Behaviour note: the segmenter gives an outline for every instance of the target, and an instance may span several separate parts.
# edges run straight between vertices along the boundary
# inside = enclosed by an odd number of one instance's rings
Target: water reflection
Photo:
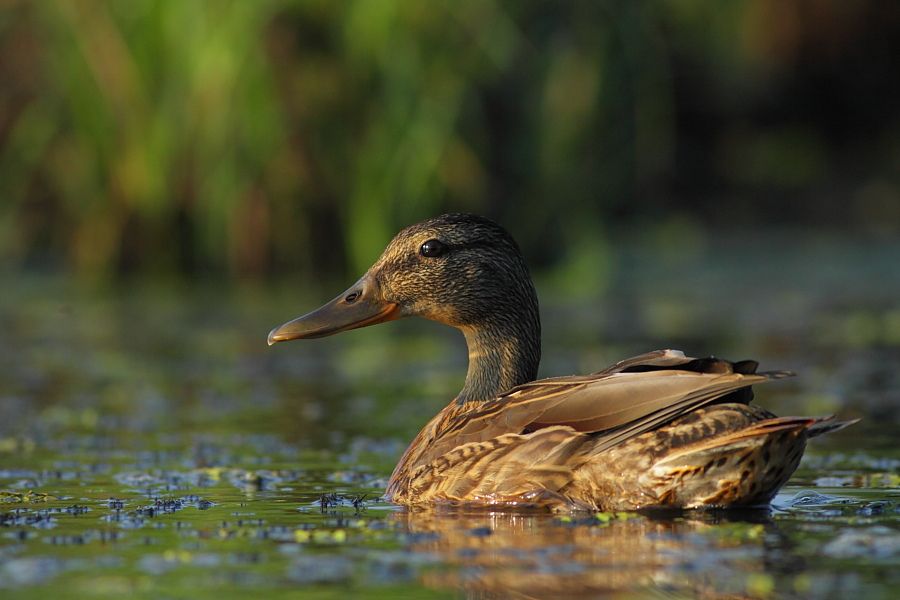
[[[751,574],[766,571],[779,550],[782,537],[768,510],[733,513],[686,513],[555,516],[544,513],[519,513],[444,509],[440,510],[397,512],[390,517],[409,536],[409,551],[431,556],[445,568],[426,571],[422,580],[428,587],[464,589],[470,598],[508,597],[541,598],[637,591],[678,594],[714,598],[754,592],[754,586],[770,587],[772,580],[758,581]]]
[[[615,297],[581,306],[547,303],[547,375],[584,372],[645,349],[654,339],[738,358],[755,355],[771,366],[798,370],[802,378],[760,392],[760,403],[781,414],[828,413],[866,417],[858,426],[812,445],[774,514],[682,514],[603,520],[587,514],[568,521],[546,514],[457,511],[405,512],[367,500],[362,511],[349,504],[322,512],[320,498],[331,493],[376,498],[407,441],[447,400],[464,375],[465,355],[456,337],[412,321],[278,352],[268,350],[258,334],[298,307],[298,293],[239,297],[140,293],[117,299],[78,297],[68,287],[25,288],[7,283],[0,295],[0,596],[132,597],[140,580],[146,597],[227,596],[292,597],[302,596],[383,598],[437,596],[548,598],[609,596],[894,598],[900,586],[899,470],[895,425],[898,408],[898,279],[859,269],[844,247],[810,262],[827,265],[841,290],[813,286],[799,262],[792,271],[781,260],[791,249],[741,248],[706,275],[656,269],[617,287]],[[781,264],[780,278],[803,283],[786,292],[774,285],[769,264]],[[874,323],[866,339],[855,337],[858,321]],[[894,266],[896,251],[873,263]],[[746,272],[767,274],[743,286]]]

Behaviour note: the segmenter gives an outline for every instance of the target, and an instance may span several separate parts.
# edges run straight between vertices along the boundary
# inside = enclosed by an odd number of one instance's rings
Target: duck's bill
[[[398,305],[381,299],[376,286],[368,277],[364,277],[346,291],[328,303],[309,313],[274,328],[268,335],[268,344],[298,339],[309,339],[322,337],[395,319],[401,317]]]

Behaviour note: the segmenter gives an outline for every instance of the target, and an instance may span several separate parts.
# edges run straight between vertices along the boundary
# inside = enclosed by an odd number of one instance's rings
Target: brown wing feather
[[[463,444],[427,464],[420,466],[409,474],[407,484],[392,498],[396,501],[430,502],[436,500],[488,503],[527,503],[546,504],[548,498],[556,498],[559,491],[572,480],[573,470],[580,463],[570,460],[588,438],[565,427],[551,427],[527,435],[507,434],[485,441]]]
[[[565,401],[549,407],[533,419],[538,427],[556,424],[568,424],[580,431],[592,432],[615,428],[684,401],[700,403],[754,383],[761,383],[767,379],[763,376],[752,376],[737,374],[718,375],[674,370],[662,370],[633,373],[618,373],[602,377],[570,393]]]
[[[428,464],[461,445],[486,441],[509,433],[520,434],[560,425],[601,437],[596,442],[606,449],[662,425],[696,408],[726,399],[736,401],[730,396],[737,390],[781,376],[787,373],[749,374],[755,362],[733,363],[717,359],[694,359],[674,350],[660,350],[622,361],[593,375],[544,379],[519,386],[490,401],[476,407],[452,403],[421,432],[427,439],[415,440],[394,473]]]
[[[709,437],[705,436],[698,439],[694,442],[672,451],[656,463],[657,467],[672,464],[678,464],[684,456],[703,457],[706,452],[717,451],[724,447],[729,447],[750,439],[765,437],[781,431],[796,431],[807,429],[823,419],[819,417],[773,417],[752,424],[746,427],[720,435]]]
[[[652,351],[635,357],[622,360],[601,371],[595,373],[594,375],[606,375],[623,371],[629,368],[640,366],[649,366],[656,367],[671,368],[691,362],[696,359],[685,356],[682,351],[670,349]]]
[[[733,391],[751,385],[789,376],[788,372],[772,372],[752,376],[740,375],[733,375],[722,381],[712,382],[709,387],[701,387],[689,394],[666,405],[662,405],[656,410],[622,425],[602,432],[597,435],[596,450],[601,451],[607,449],[645,432],[653,430],[689,412],[710,404],[727,401],[734,401],[730,397]]]

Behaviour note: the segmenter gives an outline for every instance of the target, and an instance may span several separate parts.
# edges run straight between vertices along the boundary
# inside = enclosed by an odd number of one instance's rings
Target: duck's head
[[[420,316],[461,329],[468,340],[470,357],[469,374],[461,399],[489,397],[509,387],[535,378],[540,355],[540,325],[536,295],[526,264],[515,241],[502,227],[483,217],[465,214],[447,214],[407,227],[396,235],[379,258],[357,282],[333,300],[316,310],[273,329],[268,336],[268,344],[295,339],[315,338],[408,316]]]

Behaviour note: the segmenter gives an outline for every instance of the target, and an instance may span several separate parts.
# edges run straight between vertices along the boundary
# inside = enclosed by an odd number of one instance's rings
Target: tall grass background
[[[674,252],[722,232],[792,227],[880,237],[900,234],[900,119],[896,101],[900,19],[896,2],[811,0],[510,2],[489,1],[323,0],[183,1],[173,0],[3,0],[0,7],[0,257],[5,271],[60,271],[90,280],[113,280],[134,275],[247,279],[344,277],[365,268],[399,227],[442,211],[474,211],[497,218],[512,229],[537,267],[579,269],[586,255],[600,261],[621,235],[649,235]]]

